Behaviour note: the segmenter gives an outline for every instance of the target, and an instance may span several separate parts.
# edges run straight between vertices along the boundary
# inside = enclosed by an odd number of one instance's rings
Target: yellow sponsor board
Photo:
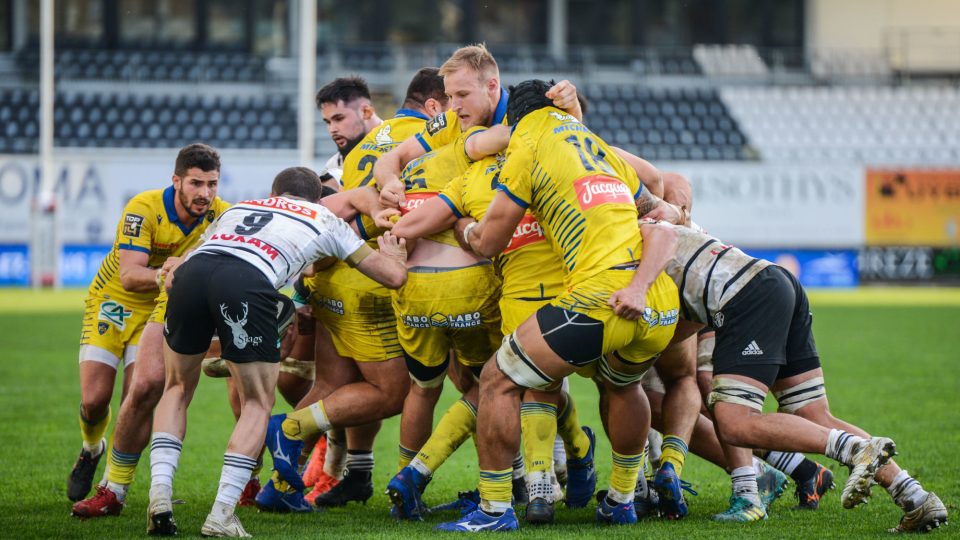
[[[960,245],[960,169],[939,169],[935,170],[897,169],[873,170],[866,171],[865,230],[866,241],[868,245],[928,246],[941,247]]]

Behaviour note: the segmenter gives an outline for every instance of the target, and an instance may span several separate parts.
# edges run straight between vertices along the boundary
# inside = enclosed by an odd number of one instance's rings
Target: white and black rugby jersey
[[[681,317],[698,323],[712,324],[711,317],[742,289],[755,275],[773,263],[752,257],[735,247],[722,244],[718,239],[690,228],[666,224],[676,230],[678,243],[675,255],[667,265],[665,271],[677,285],[681,301]]]
[[[226,210],[209,228],[203,242],[194,253],[217,253],[235,256],[254,265],[278,288],[318,259],[329,256],[343,260],[365,245],[348,224],[321,205],[283,197],[273,197],[268,199],[243,201]]]

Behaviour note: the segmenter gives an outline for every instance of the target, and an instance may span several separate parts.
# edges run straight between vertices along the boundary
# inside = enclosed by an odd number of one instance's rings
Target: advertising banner
[[[761,250],[747,249],[747,253],[752,256],[773,262],[791,271],[800,281],[804,287],[855,287],[859,282],[857,267],[857,253],[852,250],[822,251],[818,250]]]
[[[887,170],[867,170],[866,175],[866,198],[865,221],[866,244],[873,246],[928,246],[939,247],[960,246],[960,170],[934,170],[891,169]]]

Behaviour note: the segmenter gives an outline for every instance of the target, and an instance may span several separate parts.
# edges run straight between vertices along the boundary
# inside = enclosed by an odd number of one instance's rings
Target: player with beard
[[[335,79],[320,89],[316,97],[316,101],[331,138],[337,146],[337,152],[326,161],[326,172],[339,181],[342,175],[345,158],[369,132],[383,123],[372,104],[370,92],[366,82],[361,77],[354,76]]]
[[[109,407],[118,366],[123,360],[125,397],[129,390],[132,401],[149,401],[136,388],[133,368],[142,334],[150,327],[158,335],[163,322],[150,315],[155,311],[166,260],[181,255],[198,240],[209,224],[227,208],[229,204],[216,197],[220,173],[220,159],[216,150],[204,144],[192,144],[181,149],[177,157],[171,187],[141,193],[133,197],[124,209],[113,248],[104,260],[89,289],[83,321],[79,359],[81,388],[80,426],[84,447],[68,481],[68,498],[78,502],[88,494],[97,465],[106,448],[104,436],[111,416]],[[129,400],[123,399],[113,453],[120,457],[110,462],[116,493],[105,487],[98,490],[97,496],[74,506],[73,514],[86,517],[119,513],[124,495],[145,440],[130,445],[120,428]],[[154,399],[139,425],[147,425]],[[124,445],[126,452],[118,452],[116,444]],[[163,369],[158,370],[161,390]],[[124,478],[114,477],[119,471]]]

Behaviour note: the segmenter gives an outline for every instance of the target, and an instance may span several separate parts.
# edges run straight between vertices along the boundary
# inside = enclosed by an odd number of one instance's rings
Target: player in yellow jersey
[[[506,455],[519,445],[519,408],[521,393],[527,388],[548,389],[578,368],[596,367],[598,376],[612,383],[607,392],[608,433],[614,453],[609,493],[598,508],[598,521],[619,523],[636,522],[632,499],[649,420],[649,407],[639,390],[639,378],[670,340],[676,324],[678,302],[676,289],[666,276],[636,274],[643,245],[636,231],[637,199],[647,197],[634,170],[574,117],[552,106],[545,94],[548,84],[532,80],[515,88],[508,106],[509,123],[514,128],[496,196],[482,221],[465,227],[464,236],[476,253],[495,256],[507,246],[528,207],[536,217],[548,241],[564,263],[566,292],[541,309],[504,340],[494,362],[488,363],[481,380],[481,398],[478,419],[478,450],[480,457],[480,508],[462,519],[438,527],[448,531],[507,530],[519,527],[510,502]]]
[[[68,498],[77,501],[83,499],[90,490],[97,465],[107,446],[103,437],[110,419],[110,402],[118,365],[124,363],[126,395],[121,404],[121,411],[133,401],[144,401],[137,382],[159,373],[160,388],[153,393],[162,390],[163,372],[162,362],[157,366],[143,365],[133,360],[142,358],[138,346],[156,304],[165,262],[172,257],[177,257],[197,241],[206,228],[229,205],[216,197],[220,171],[219,154],[212,148],[202,144],[193,144],[181,149],[177,157],[171,187],[139,193],[127,203],[118,226],[114,246],[103,262],[89,289],[81,334],[80,363],[81,398],[80,421],[83,449],[68,481]],[[141,431],[148,426],[152,405],[132,428]],[[75,506],[74,513],[86,515],[85,501]],[[153,330],[159,338],[161,325],[152,323]],[[118,503],[107,510],[118,512],[122,504]],[[117,429],[123,424],[121,412]]]

